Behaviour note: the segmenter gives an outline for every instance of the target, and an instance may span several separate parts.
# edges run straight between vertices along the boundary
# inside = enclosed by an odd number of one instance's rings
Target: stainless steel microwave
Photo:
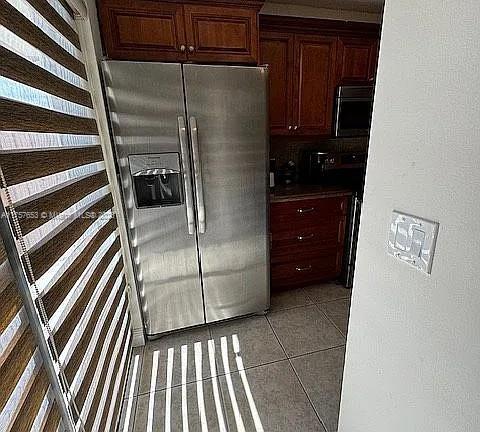
[[[336,137],[343,137],[364,136],[369,135],[373,105],[374,86],[365,86],[350,85],[346,86],[339,86],[336,93],[335,104],[334,133]]]

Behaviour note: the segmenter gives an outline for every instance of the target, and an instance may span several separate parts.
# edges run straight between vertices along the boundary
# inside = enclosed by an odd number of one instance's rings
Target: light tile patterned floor
[[[335,284],[324,284],[317,286],[274,294],[270,312],[265,316],[253,316],[197,328],[166,336],[135,350],[130,365],[130,372],[118,432],[236,432],[284,432],[303,431],[336,432],[343,370],[345,338],[347,331],[351,291]]]

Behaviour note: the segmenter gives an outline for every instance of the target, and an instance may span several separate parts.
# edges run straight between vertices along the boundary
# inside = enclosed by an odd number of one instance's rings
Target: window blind
[[[115,431],[131,352],[132,338],[124,267],[115,208],[105,164],[81,46],[72,10],[64,0],[0,0],[0,194],[21,261],[24,274],[41,323],[43,336],[51,352],[51,359],[42,358],[29,322],[4,249],[1,250],[0,293],[0,431],[51,431],[64,430]],[[64,425],[44,366],[46,361],[54,361],[72,423]]]
[[[45,371],[42,358],[38,350],[10,265],[7,259],[3,243],[0,239],[0,378],[0,431],[27,431],[31,430],[56,431],[61,428],[59,412]]]

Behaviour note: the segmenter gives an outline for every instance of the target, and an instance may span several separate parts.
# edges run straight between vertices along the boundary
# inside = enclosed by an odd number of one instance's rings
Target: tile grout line
[[[270,361],[254,365],[254,366],[245,367],[244,370],[246,371],[260,367],[272,365],[272,364],[285,361],[289,359],[296,359],[305,356],[339,348],[344,347],[346,343],[341,343],[343,344],[333,346],[331,347],[318,349],[295,355],[289,357],[286,353],[280,343],[280,345],[285,355],[285,358]],[[148,391],[139,391],[135,397],[147,395],[151,392]],[[225,372],[219,372],[218,365],[217,366],[217,379],[225,376]],[[156,392],[166,391],[166,386],[161,388],[158,388],[154,391]],[[200,381],[207,381],[213,378],[210,376],[206,376]],[[179,387],[181,387],[181,383],[170,386],[173,389]],[[195,384],[196,380],[187,382],[187,385]],[[236,370],[231,372],[231,374],[239,372]],[[278,342],[278,337],[274,334],[276,338]]]
[[[325,316],[333,325],[340,333],[345,339],[345,345],[346,343],[347,335],[342,332],[339,328],[328,315],[320,306],[321,304],[325,304],[330,303],[341,300],[350,300],[351,302],[351,292],[349,296],[326,301],[324,302],[316,302],[304,289],[305,295],[306,293],[307,298],[309,298],[320,312],[322,312]],[[349,315],[350,313],[350,308],[349,310]]]
[[[305,307],[318,306],[335,302],[342,300],[347,300],[350,298],[348,297],[343,297],[345,298],[340,298],[332,300],[330,300],[322,302],[317,302],[310,300],[312,302],[306,304],[287,307],[279,309],[270,309],[268,313],[272,314],[280,312],[289,311],[294,309],[305,308]]]
[[[345,296],[346,297],[341,297],[324,301],[317,301],[309,295],[305,288],[304,291],[308,299],[313,302],[314,305],[328,303],[340,300],[343,300],[351,298],[351,292],[350,294]]]
[[[136,372],[139,377],[137,385],[138,385],[138,390],[137,394],[133,398],[135,401],[135,415],[132,409],[133,423],[133,428],[135,428],[136,415],[136,411],[139,397],[149,395],[152,391],[146,391],[144,392],[140,390],[140,384],[141,378],[143,371],[144,361],[144,355],[148,355],[149,352],[144,345],[142,349],[140,372]],[[227,409],[225,403],[225,399],[222,387],[219,379],[221,376],[225,376],[225,374],[218,374],[218,368],[217,357],[215,354],[215,362],[217,369],[217,374],[218,384],[220,388],[221,396],[221,400],[223,411],[225,415],[225,425],[228,432],[230,429],[227,418]],[[210,326],[207,326],[209,338],[214,340],[212,332]],[[212,376],[206,376],[199,381],[203,381],[212,380]],[[155,389],[154,393],[166,391],[166,388],[159,388]],[[182,387],[182,383],[175,385],[170,386],[171,389]],[[198,380],[194,380],[185,384],[190,385],[195,384]],[[149,354],[153,354],[154,350]],[[153,368],[153,362],[152,365]]]
[[[333,326],[338,330],[345,340],[345,346],[346,344],[347,335],[343,333],[343,332],[329,316],[328,316],[327,312],[322,309],[319,305],[315,304],[316,308],[322,313]]]
[[[315,307],[315,309],[321,312],[334,327],[340,334],[345,340],[346,343],[346,336],[332,320],[327,314],[320,306],[322,304],[330,303],[331,302],[326,302],[324,303],[316,304],[318,303],[307,304],[302,306],[298,306],[287,309],[280,310],[272,312],[272,314],[278,313],[286,311],[290,311],[294,309],[307,308]],[[338,299],[332,301],[342,300],[344,299]],[[316,351],[320,351],[322,350],[318,350]]]
[[[309,352],[302,354],[297,355],[289,357],[289,359],[295,360],[300,358],[306,356],[319,353],[336,349],[340,348],[345,347],[345,344],[342,344],[323,349],[321,349]]]
[[[331,303],[336,302],[342,300],[348,300],[351,298],[347,296],[348,297],[342,297],[330,300],[328,300],[320,302],[316,302],[314,301],[313,303],[318,305]]]
[[[268,318],[268,316],[265,316],[270,327],[279,344],[284,352],[286,356],[290,366],[302,389],[304,392],[314,412],[322,426],[323,427],[325,432],[328,432],[328,429],[327,429],[323,420],[320,416],[315,407],[304,386],[299,377],[292,363],[290,358],[289,358],[285,349],[274,329]]]
[[[313,301],[312,303],[299,305],[287,307],[279,309],[271,309],[270,308],[269,313],[274,313],[281,312],[289,310],[297,309],[314,305]]]

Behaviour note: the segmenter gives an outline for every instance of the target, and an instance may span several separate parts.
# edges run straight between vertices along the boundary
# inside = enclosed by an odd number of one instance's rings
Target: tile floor
[[[267,315],[248,317],[198,328],[166,336],[134,350],[118,432],[180,432],[215,431],[278,432],[309,431],[332,432],[337,431],[337,424],[351,291],[333,283],[329,283],[272,295],[271,308]]]

